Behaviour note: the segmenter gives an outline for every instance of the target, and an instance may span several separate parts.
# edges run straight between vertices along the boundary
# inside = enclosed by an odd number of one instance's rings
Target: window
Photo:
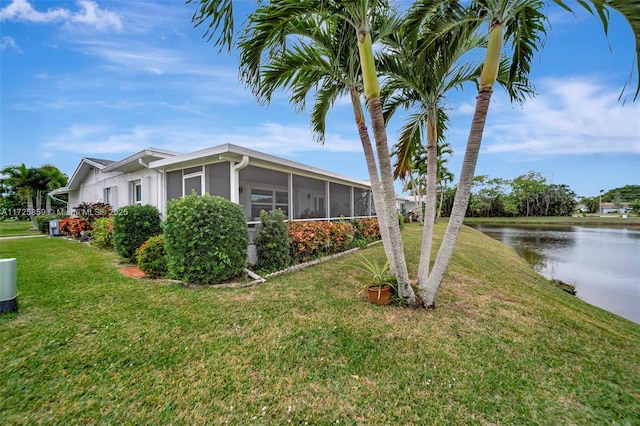
[[[103,193],[103,202],[106,204],[111,204],[111,189],[110,187],[108,188],[104,188]]]
[[[252,188],[251,193],[251,217],[257,220],[259,218],[261,210],[269,211],[277,209],[281,209],[288,217],[288,192],[268,189]]]
[[[131,192],[131,204],[141,205],[142,203],[142,187],[140,179],[139,181],[135,181],[131,182],[130,190]]]

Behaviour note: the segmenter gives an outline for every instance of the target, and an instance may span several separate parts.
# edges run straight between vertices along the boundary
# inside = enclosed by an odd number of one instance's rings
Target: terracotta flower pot
[[[381,287],[377,286],[372,286],[368,288],[368,294],[370,302],[380,305],[386,305],[391,302],[392,294],[392,286],[385,286]]]

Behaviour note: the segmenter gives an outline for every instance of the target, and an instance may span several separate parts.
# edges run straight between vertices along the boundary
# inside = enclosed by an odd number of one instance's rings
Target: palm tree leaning
[[[456,194],[447,228],[433,267],[421,294],[427,306],[435,306],[435,299],[454,250],[468,204],[472,181],[482,139],[484,127],[494,84],[497,79],[504,41],[511,49],[511,66],[509,72],[510,81],[514,81],[516,75],[522,84],[528,84],[527,80],[533,55],[540,45],[547,21],[542,9],[548,2],[540,0],[472,0],[466,17],[449,23],[448,28],[465,26],[474,21],[483,21],[489,25],[489,34],[486,55],[482,70],[479,89]],[[606,31],[608,19],[608,11],[605,6],[613,8],[623,14],[632,27],[636,41],[636,58],[640,66],[640,18],[637,12],[640,8],[640,0],[591,0],[594,10],[601,18]],[[424,19],[424,12],[433,9],[433,1],[425,0],[416,3],[410,18],[414,25],[419,25]],[[436,3],[443,6],[458,2],[451,0],[441,0]],[[568,11],[572,10],[560,0],[552,0]],[[587,0],[579,3],[591,11]],[[640,90],[640,79],[635,97]]]

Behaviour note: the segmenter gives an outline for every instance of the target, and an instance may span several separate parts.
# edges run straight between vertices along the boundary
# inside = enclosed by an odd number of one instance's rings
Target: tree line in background
[[[466,214],[467,217],[565,216],[582,213],[588,213],[595,214],[600,212],[602,203],[613,203],[614,207],[620,209],[625,208],[634,214],[640,214],[640,185],[627,185],[604,192],[601,196],[587,197],[578,197],[568,185],[548,183],[546,179],[537,172],[532,171],[512,179],[491,178],[487,175],[474,176],[472,189]],[[442,187],[438,209],[443,217],[449,216],[455,195],[456,187]]]
[[[0,218],[14,217],[31,220],[33,228],[37,227],[34,216],[50,213],[62,209],[66,210],[66,203],[49,197],[48,193],[67,184],[68,177],[55,166],[48,164],[38,167],[26,167],[25,164],[4,167],[0,172]]]

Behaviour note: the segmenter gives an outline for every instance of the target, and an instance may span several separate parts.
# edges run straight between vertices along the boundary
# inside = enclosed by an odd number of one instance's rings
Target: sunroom
[[[150,163],[149,167],[164,175],[165,187],[160,189],[163,193],[161,211],[166,211],[166,202],[191,193],[218,195],[242,205],[248,224],[259,223],[261,210],[281,209],[289,220],[332,219],[375,216],[375,212],[369,182],[357,180],[295,162],[230,144],[215,147]]]

